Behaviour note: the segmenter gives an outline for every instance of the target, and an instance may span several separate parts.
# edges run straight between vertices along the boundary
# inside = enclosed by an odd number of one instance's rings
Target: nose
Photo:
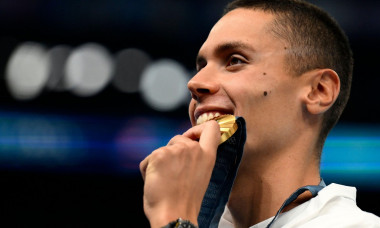
[[[203,96],[215,94],[220,89],[220,85],[219,84],[213,75],[207,72],[206,69],[204,69],[200,71],[188,82],[188,88],[190,91],[193,99],[198,100]]]

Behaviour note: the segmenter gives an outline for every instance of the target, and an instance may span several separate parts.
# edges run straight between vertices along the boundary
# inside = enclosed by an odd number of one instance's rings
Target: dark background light
[[[146,101],[139,85],[141,76],[146,69],[166,59],[171,61],[182,69],[184,75],[191,75],[194,71],[195,56],[211,28],[221,15],[223,6],[229,1],[193,0],[178,1],[170,0],[155,1],[109,0],[79,1],[75,0],[57,1],[35,0],[1,0],[0,5],[0,104],[0,178],[4,192],[0,199],[2,208],[6,213],[23,219],[12,220],[14,226],[71,227],[148,227],[142,208],[142,180],[138,171],[138,163],[155,148],[165,145],[171,137],[184,131],[189,127],[186,104],[179,102],[168,110],[157,109]],[[380,4],[376,1],[324,1],[313,2],[330,12],[341,24],[349,36],[355,56],[354,79],[350,101],[340,123],[333,131],[327,141],[321,165],[323,175],[327,182],[335,182],[358,186],[358,206],[380,215],[380,210],[375,199],[380,197],[380,110],[378,90],[378,60],[380,32]],[[104,84],[88,89],[87,84],[80,79],[81,85],[74,90],[65,81],[70,55],[88,43],[95,44],[106,54],[105,58],[112,76],[108,79],[106,71]],[[47,57],[46,65],[41,64],[39,78],[42,83],[21,91],[35,91],[27,100],[15,96],[7,78],[7,68],[17,47],[30,43],[39,48],[40,61]],[[22,72],[21,77],[35,77],[30,69],[21,69],[25,62],[16,65],[16,72]],[[80,63],[75,69],[79,75],[94,69],[86,70]],[[131,80],[125,80],[122,75],[128,75]],[[46,66],[50,70],[41,73]],[[33,52],[27,52],[28,59]]]

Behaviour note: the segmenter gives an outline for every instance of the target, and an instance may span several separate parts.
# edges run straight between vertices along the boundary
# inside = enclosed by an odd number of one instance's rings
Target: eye
[[[231,59],[228,64],[229,66],[238,64],[242,64],[243,62],[241,59],[235,57],[231,58]]]
[[[236,66],[247,63],[248,61],[244,58],[240,56],[235,55],[231,55],[233,56],[230,56],[227,62],[227,67],[231,67]]]

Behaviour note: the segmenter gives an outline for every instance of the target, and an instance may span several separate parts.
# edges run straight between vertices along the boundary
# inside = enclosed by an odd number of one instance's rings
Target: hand
[[[144,188],[144,211],[152,227],[161,227],[180,217],[190,221],[197,226],[197,219],[203,198],[209,183],[216,158],[216,153],[220,140],[220,134],[219,125],[214,121],[209,121],[190,129],[182,135],[178,135],[172,138],[167,146],[158,149],[154,151],[140,163],[140,170],[145,181]]]

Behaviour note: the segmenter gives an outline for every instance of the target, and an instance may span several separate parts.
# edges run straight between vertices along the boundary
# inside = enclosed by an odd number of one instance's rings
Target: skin
[[[193,127],[182,135],[174,137],[167,146],[156,150],[139,165],[145,179],[144,194],[144,209],[152,227],[160,227],[180,217],[191,220],[195,225],[202,199],[210,178],[220,135],[217,124],[212,121],[196,126],[196,118],[204,112],[217,112],[245,117],[247,125],[247,140],[245,145],[243,158],[228,203],[235,227],[248,227],[273,216],[287,197],[299,187],[307,185],[316,185],[320,182],[319,169],[319,160],[316,156],[316,144],[322,121],[322,114],[331,107],[339,93],[340,84],[338,75],[332,69],[316,69],[298,76],[290,75],[285,65],[286,43],[274,37],[269,31],[270,23],[275,16],[265,12],[246,9],[235,9],[220,19],[212,29],[207,39],[200,49],[197,59],[198,73],[188,82],[188,87],[192,94],[189,110],[190,119]],[[308,194],[304,194],[294,203],[288,206],[287,211],[309,198]]]

